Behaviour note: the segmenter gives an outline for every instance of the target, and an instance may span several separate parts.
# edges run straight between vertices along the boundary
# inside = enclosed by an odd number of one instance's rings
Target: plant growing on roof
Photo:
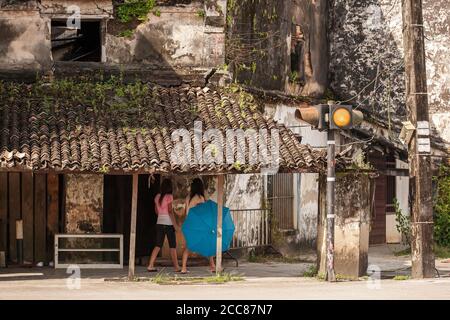
[[[117,16],[121,22],[125,23],[130,22],[134,19],[141,21],[145,21],[149,12],[155,7],[156,0],[124,0],[124,2],[118,5],[116,11]]]

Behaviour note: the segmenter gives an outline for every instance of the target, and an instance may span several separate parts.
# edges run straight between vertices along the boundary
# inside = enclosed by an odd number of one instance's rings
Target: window
[[[292,32],[291,55],[290,54],[291,60],[291,67],[290,78],[289,76],[291,82],[302,82],[304,79],[304,38],[303,33],[299,25],[293,25]]]
[[[99,20],[81,20],[80,30],[71,27],[67,27],[66,20],[51,20],[51,40],[53,60],[56,61],[86,61],[101,62],[101,24]]]

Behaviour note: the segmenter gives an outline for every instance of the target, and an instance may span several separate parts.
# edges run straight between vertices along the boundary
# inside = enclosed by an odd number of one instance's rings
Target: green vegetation
[[[156,284],[163,285],[188,284],[221,284],[229,282],[243,281],[245,279],[241,276],[235,275],[228,274],[230,273],[225,273],[208,277],[187,277],[175,275],[174,276],[167,274],[159,273],[153,278],[141,279],[137,281],[149,281]]]
[[[435,215],[434,222],[434,239],[437,245],[444,247],[450,248],[450,167],[446,166],[441,166],[438,177],[435,177],[435,181],[437,185],[437,197],[434,204],[434,211]]]
[[[439,176],[433,178],[436,184],[436,197],[434,200],[434,249],[436,258],[450,258],[450,167],[444,166],[440,168]],[[411,231],[411,217],[403,214],[399,206],[398,200],[394,198],[394,205],[396,217],[396,228],[402,235],[405,244],[410,245],[412,236]],[[407,255],[411,253],[411,248],[406,249],[395,253],[395,255]]]
[[[450,248],[448,247],[446,247],[435,244],[434,249],[435,257],[439,259],[446,259],[450,258]]]
[[[313,265],[309,267],[308,268],[302,275],[304,277],[317,277],[318,275],[318,269],[316,265]]]
[[[399,280],[397,281],[407,280],[411,279],[411,276],[407,275],[398,275],[394,277],[393,280]]]
[[[162,16],[161,15],[161,12],[159,8],[157,8],[153,10],[153,14],[158,17]]]
[[[152,9],[154,9],[157,0],[124,0],[124,2],[117,5],[116,13],[119,20],[124,23],[130,22],[136,19],[140,21],[145,21],[147,18],[147,16]]]
[[[402,235],[402,240],[405,244],[410,245],[411,243],[411,223],[410,216],[403,214],[399,204],[398,199],[394,198],[393,201],[395,213],[396,227],[397,231]]]
[[[119,32],[118,36],[121,37],[125,37],[129,38],[133,36],[134,31],[130,29],[129,29]]]
[[[200,8],[197,12],[197,16],[203,18],[205,18],[206,14],[205,10],[201,9]]]

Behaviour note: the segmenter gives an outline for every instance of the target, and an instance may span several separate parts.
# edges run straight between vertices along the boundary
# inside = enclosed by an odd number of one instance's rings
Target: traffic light
[[[327,130],[328,126],[326,117],[328,113],[329,107],[328,105],[319,105],[305,108],[298,108],[295,112],[295,116],[297,120],[303,121],[310,124],[316,128],[320,130]]]
[[[352,106],[346,105],[319,105],[305,108],[298,108],[295,112],[296,119],[308,123],[319,130],[336,129],[350,129],[354,126],[362,122],[363,118],[363,114],[359,111],[353,110]]]

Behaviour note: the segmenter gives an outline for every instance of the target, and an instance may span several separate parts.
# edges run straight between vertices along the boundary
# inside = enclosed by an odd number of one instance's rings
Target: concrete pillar
[[[335,232],[335,268],[336,274],[348,278],[356,278],[366,275],[368,264],[369,232],[370,228],[371,207],[374,184],[372,179],[366,174],[338,174],[336,184],[336,209]],[[326,183],[324,175],[320,179],[319,212],[317,245],[318,251],[318,264],[319,274],[325,274],[326,264]]]

